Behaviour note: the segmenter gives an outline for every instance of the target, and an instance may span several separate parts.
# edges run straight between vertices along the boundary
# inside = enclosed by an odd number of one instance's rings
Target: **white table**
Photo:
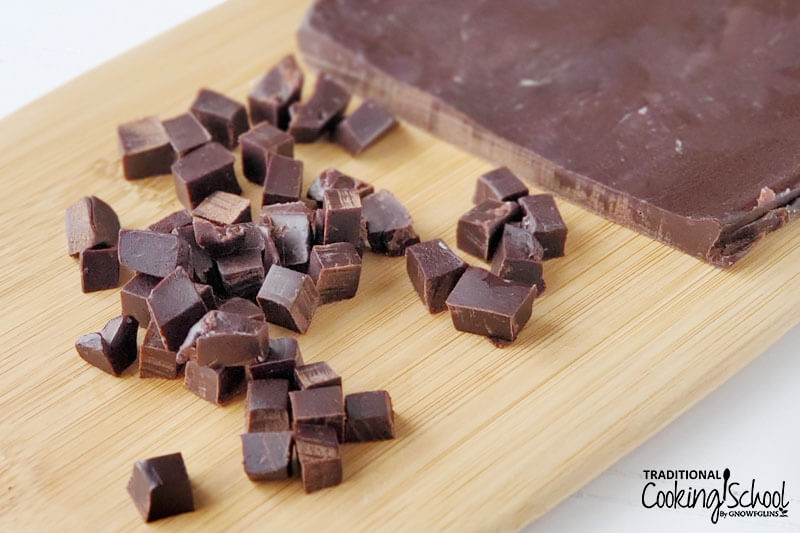
[[[587,532],[693,531],[736,532],[800,530],[800,425],[797,413],[800,401],[800,327],[796,328],[747,368],[699,404],[531,526],[526,531],[553,533],[566,531]],[[0,118],[81,73],[220,2],[216,0],[141,0],[134,2],[31,0],[13,3],[5,0],[0,11]],[[645,509],[641,503],[644,469],[693,468],[731,468],[737,478],[756,478],[760,486],[770,487],[786,479],[790,518],[727,519],[713,526],[706,510],[667,510]],[[792,226],[781,231],[799,231],[800,227]]]

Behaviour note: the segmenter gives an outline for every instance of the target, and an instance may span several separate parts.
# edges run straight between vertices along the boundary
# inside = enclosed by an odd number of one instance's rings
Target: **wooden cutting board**
[[[220,409],[186,392],[179,381],[140,380],[132,368],[117,379],[84,364],[72,346],[79,334],[96,330],[119,311],[118,290],[82,295],[76,262],[66,254],[63,210],[83,194],[97,194],[114,206],[126,227],[139,228],[179,207],[169,176],[128,183],[122,179],[115,138],[115,125],[152,112],[165,118],[185,111],[199,86],[209,86],[243,100],[252,82],[282,55],[295,49],[294,33],[308,2],[236,0],[201,16],[88,73],[0,122],[0,296],[2,300],[0,378],[0,530],[145,530],[124,488],[135,460],[174,451],[183,452],[194,487],[198,511],[158,522],[159,530],[499,530],[515,530],[547,511],[738,371],[798,321],[800,236],[793,226],[778,232],[732,270],[721,271],[566,203],[559,204],[570,229],[567,257],[546,263],[547,292],[534,305],[534,316],[513,347],[498,350],[483,338],[455,332],[446,313],[429,316],[411,289],[402,260],[366,255],[360,292],[355,299],[322,307],[300,344],[307,361],[327,360],[343,375],[347,392],[386,387],[393,395],[398,421],[397,440],[344,447],[345,481],[340,487],[305,496],[298,481],[253,484],[243,475],[239,440],[243,419],[242,400]],[[306,185],[324,168],[332,166],[394,192],[408,205],[422,238],[444,237],[452,246],[457,217],[469,208],[474,179],[491,165],[406,125],[356,159],[326,141],[297,149],[306,166]],[[247,196],[256,199],[258,188],[244,182]]]

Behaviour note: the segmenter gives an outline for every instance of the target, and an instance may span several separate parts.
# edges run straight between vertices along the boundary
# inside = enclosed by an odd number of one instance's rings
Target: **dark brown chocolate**
[[[531,232],[543,247],[545,260],[563,256],[567,234],[567,229],[552,195],[546,194],[519,197],[518,202],[523,212],[522,227]]]
[[[363,442],[390,439],[395,437],[394,415],[390,396],[387,391],[380,390],[348,394],[345,399],[346,421],[345,442]]]
[[[236,296],[249,299],[255,298],[265,278],[265,266],[264,257],[260,249],[245,249],[239,252],[216,259],[217,268],[225,294],[229,297]]]
[[[178,267],[153,288],[148,298],[147,303],[151,318],[157,327],[163,343],[167,349],[175,351],[179,349],[191,327],[204,316],[207,310],[192,281],[183,268]]]
[[[273,432],[247,433],[241,435],[243,454],[243,464],[246,475],[253,481],[263,481],[288,479],[292,475],[293,435],[291,431],[277,431]]]
[[[164,277],[170,274],[178,267],[191,270],[190,263],[190,250],[188,245],[176,235],[139,230],[128,230],[122,229],[119,234],[118,252],[120,264],[131,270],[157,277]]]
[[[229,149],[237,147],[239,136],[249,129],[249,123],[247,113],[244,105],[224,95],[209,89],[204,88],[200,90],[190,110],[191,112],[206,129],[215,141]]]
[[[429,241],[421,242],[408,247],[405,254],[407,271],[412,284],[426,308],[432,313],[437,313],[446,309],[445,301],[467,267],[467,264],[448,247],[440,238]]]
[[[246,365],[245,368],[248,380],[269,379],[281,379],[294,380],[294,369],[298,366],[302,366],[304,363],[297,340],[290,337],[280,337],[278,338],[271,338],[269,342],[269,354],[266,360]]]
[[[182,156],[195,149],[211,141],[212,139],[211,135],[192,113],[185,113],[171,119],[164,121],[163,125],[165,129],[172,147],[174,151],[178,156]]]
[[[514,202],[505,202],[497,200],[488,199],[472,208],[459,219],[457,227],[457,244],[458,248],[477,257],[487,260],[491,258],[502,234],[503,225],[520,217],[520,207]]]
[[[278,154],[290,158],[294,157],[294,140],[292,136],[268,123],[260,123],[248,132],[241,136],[243,173],[248,180],[259,185],[263,184],[266,173],[269,154]]]
[[[145,521],[149,522],[174,515],[194,511],[194,506],[191,485],[181,453],[171,454],[135,462],[132,475],[127,485],[127,489],[135,505]]]
[[[332,188],[324,192],[323,201],[324,224],[323,229],[323,244],[328,244],[340,242],[347,242],[358,248],[361,244],[361,228],[362,208],[359,193],[354,189]]]
[[[218,306],[218,310],[226,312],[239,314],[253,320],[265,320],[264,312],[258,305],[251,301],[240,297],[233,297],[226,300]]]
[[[118,127],[118,134],[119,148],[122,159],[123,171],[126,179],[137,179],[169,173],[175,156],[168,134],[160,120],[154,116],[150,116],[135,121],[123,124]]]
[[[312,211],[301,202],[285,204],[275,204],[263,207],[261,213],[262,220],[267,224],[270,229],[272,238],[278,251],[281,265],[294,268],[303,269],[308,262],[313,234],[311,226]]]
[[[171,213],[171,214],[148,226],[147,230],[149,231],[161,233],[172,233],[175,229],[192,224],[192,216],[190,212],[184,209]]]
[[[194,233],[195,241],[210,257],[217,258],[229,255],[242,248],[246,237],[246,223],[236,224],[219,225],[199,217],[195,217],[192,224]]]
[[[280,60],[276,66],[271,69],[257,82],[248,95],[248,101],[252,123],[257,124],[264,121],[284,130],[288,127],[290,117],[288,108],[293,103],[299,100],[304,80],[303,74],[293,55],[287,55]]]
[[[289,381],[285,379],[260,379],[248,381],[247,386],[245,421],[245,431],[250,433],[286,431],[290,428],[288,391],[289,393]]]
[[[108,248],[95,248],[83,250],[79,256],[79,260],[81,271],[81,284],[82,292],[87,293],[117,287],[119,286],[120,268],[118,255],[116,246]]]
[[[191,209],[195,208],[206,198],[216,191],[223,191],[235,194],[241,194],[241,189],[236,179],[233,166],[235,159],[233,155],[219,143],[210,142],[178,159],[171,167],[178,199],[186,208]]]
[[[315,142],[325,131],[332,131],[341,119],[350,100],[350,93],[326,74],[322,74],[317,77],[312,96],[307,101],[294,103],[290,107],[290,122],[287,130],[294,138],[296,142],[302,143]]]
[[[314,283],[310,276],[275,264],[270,269],[257,296],[258,302],[264,310],[266,320],[273,323],[300,333],[306,333],[317,307],[319,296]]]
[[[367,99],[351,114],[343,119],[336,128],[334,137],[336,141],[352,155],[357,155],[395,128],[398,124],[394,116],[382,106],[373,100]]]
[[[216,310],[212,310],[207,313],[190,328],[178,352],[177,363],[184,363],[190,359],[195,360],[199,365],[216,367],[233,366],[243,366],[267,357],[269,348],[268,324],[262,321],[249,319],[243,315]]]
[[[542,261],[544,254],[544,249],[531,232],[526,229],[507,224],[506,223],[500,243],[494,255],[491,267],[492,273],[507,280],[516,281],[537,287],[537,295],[541,295],[545,289]]]
[[[374,187],[370,184],[361,180],[344,174],[333,168],[327,168],[320,175],[310,186],[307,193],[308,198],[315,200],[320,207],[324,200],[324,192],[331,189],[355,189],[361,198],[369,195],[374,192]]]
[[[172,233],[180,238],[189,248],[189,254],[192,278],[199,283],[211,284],[217,291],[221,285],[215,263],[212,259],[197,243],[195,239],[193,226],[190,224],[173,229]]]
[[[149,310],[147,306],[147,299],[152,289],[160,282],[161,278],[156,277],[143,274],[137,274],[123,286],[120,292],[121,304],[121,311],[123,315],[131,316],[136,319],[140,327],[147,327],[150,321],[150,317]]]
[[[362,213],[366,223],[370,247],[373,252],[393,256],[399,256],[403,255],[407,247],[418,242],[419,238],[413,228],[413,222],[409,213],[400,201],[389,190],[380,190],[362,199]]]
[[[267,160],[266,174],[263,180],[262,205],[299,201],[301,193],[303,178],[303,162],[277,154],[269,153]]]
[[[479,204],[488,199],[492,199],[502,201],[512,201],[529,194],[529,190],[526,184],[522,181],[506,167],[500,167],[482,175],[477,180],[475,193],[473,197],[473,203]]]
[[[139,374],[140,378],[157,378],[174,379],[178,376],[182,366],[176,362],[177,352],[166,349],[161,339],[157,328],[152,321],[147,327],[143,341],[139,351]]]
[[[244,381],[244,371],[242,366],[218,367],[199,366],[195,361],[190,360],[185,364],[184,375],[184,386],[199,397],[216,404],[221,405],[228,402],[239,392]]]
[[[81,336],[75,343],[76,350],[82,358],[90,364],[114,376],[118,376],[136,360],[136,337],[139,323],[131,316],[118,316],[109,321],[100,332],[91,333]]]
[[[341,386],[330,386],[289,392],[293,422],[293,426],[296,432],[301,425],[325,425],[334,429],[338,440],[342,442],[344,431],[344,422],[345,412]]]
[[[314,282],[319,294],[319,303],[324,304],[354,297],[358,289],[361,271],[361,257],[355,247],[349,243],[334,243],[326,245],[317,245],[312,248],[308,270],[308,274]]]
[[[221,225],[248,222],[252,221],[250,201],[248,199],[238,195],[222,191],[216,191],[207,197],[192,211],[192,215]]]
[[[342,463],[339,444],[335,430],[327,426],[308,426],[304,425],[294,431],[295,444],[301,469],[301,475],[305,492],[309,493],[340,484],[343,478]]]
[[[316,362],[303,365],[295,368],[295,382],[300,390],[312,389],[316,388],[336,386],[341,387],[342,383],[341,377],[337,374],[327,362]]]
[[[210,285],[195,282],[194,284],[198,294],[208,310],[216,309],[216,299],[213,287]]]
[[[105,202],[94,196],[85,196],[66,209],[65,217],[68,252],[70,256],[78,256],[80,252],[91,248],[115,246],[117,244],[120,225],[118,217],[114,210]]]

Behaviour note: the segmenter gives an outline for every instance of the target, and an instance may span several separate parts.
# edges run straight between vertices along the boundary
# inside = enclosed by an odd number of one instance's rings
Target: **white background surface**
[[[800,531],[800,379],[800,326],[726,384],[526,530],[540,532],[622,532],[713,531],[717,532]],[[135,2],[32,0],[24,2],[0,1],[0,117],[7,114],[83,72],[214,5],[219,0],[142,0]],[[712,526],[707,510],[646,510],[640,504],[644,469],[726,468],[730,466],[734,478],[745,481],[755,478],[761,488],[770,488],[785,480],[790,501],[788,518],[728,519]],[[799,231],[799,227],[791,226],[781,231]]]

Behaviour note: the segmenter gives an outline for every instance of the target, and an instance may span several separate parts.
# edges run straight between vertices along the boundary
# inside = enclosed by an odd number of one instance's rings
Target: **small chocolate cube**
[[[246,238],[246,223],[238,224],[219,225],[198,217],[195,217],[192,224],[194,233],[195,241],[210,257],[217,258],[229,255],[242,248]]]
[[[191,270],[190,263],[190,250],[188,245],[176,235],[140,230],[130,230],[122,229],[119,234],[118,252],[120,264],[134,271],[158,277],[164,277],[170,274],[178,267]]]
[[[241,366],[266,358],[268,354],[269,346],[268,326],[266,322],[250,319],[242,315],[216,310],[212,310],[207,313],[190,328],[178,352],[177,363],[184,363],[190,359],[194,360],[201,366],[223,367],[228,366]]]
[[[181,453],[175,453],[136,462],[127,489],[137,508],[146,522],[150,522],[162,518],[195,510],[190,482]]]
[[[289,392],[294,428],[296,432],[301,425],[326,425],[333,428],[339,441],[343,440],[345,412],[341,386],[336,386],[323,387]]]
[[[326,74],[322,74],[317,77],[313,93],[306,102],[296,102],[290,106],[290,120],[288,131],[294,138],[296,142],[305,143],[316,141],[324,132],[333,130],[342,117],[351,97],[348,91],[334,81]]]
[[[186,244],[189,248],[190,268],[192,279],[200,283],[211,284],[217,291],[220,286],[218,279],[219,276],[216,270],[216,266],[209,254],[198,245],[195,239],[193,226],[190,224],[173,229],[172,234],[176,236]]]
[[[475,193],[473,199],[474,204],[479,204],[488,199],[503,201],[513,201],[523,196],[528,195],[529,191],[527,185],[522,181],[506,167],[500,167],[480,176],[477,180]]]
[[[136,336],[138,328],[138,322],[131,316],[118,316],[109,321],[100,332],[91,333],[81,336],[75,343],[76,350],[82,358],[90,364],[114,376],[118,376],[136,360]]]
[[[546,194],[519,197],[518,202],[523,212],[522,227],[531,232],[544,249],[544,260],[563,256],[567,234],[567,227],[560,213],[552,195]]]
[[[192,211],[192,215],[221,225],[249,222],[252,221],[250,200],[239,195],[221,191],[216,191],[207,197]]]
[[[121,311],[123,315],[131,316],[136,319],[140,327],[147,327],[150,321],[149,310],[147,306],[147,299],[152,289],[160,282],[161,278],[156,277],[143,274],[137,274],[123,286],[120,292],[121,306]]]
[[[260,306],[249,300],[239,297],[233,297],[224,301],[218,306],[218,310],[226,312],[239,314],[253,320],[258,320],[265,321],[264,313]]]
[[[229,149],[237,147],[239,136],[249,129],[249,123],[245,106],[238,102],[224,95],[209,89],[203,88],[199,92],[191,107],[190,111],[206,129],[215,141]]]
[[[270,154],[278,154],[292,159],[294,155],[294,139],[287,133],[268,123],[260,123],[248,132],[241,136],[243,173],[248,180],[259,185],[263,184],[267,169],[268,158]]]
[[[218,405],[226,403],[239,391],[244,380],[244,371],[242,366],[218,367],[199,366],[194,360],[189,360],[185,366],[184,384],[186,388],[201,398]]]
[[[261,250],[255,249],[245,249],[240,252],[216,259],[217,267],[225,293],[229,296],[236,296],[249,299],[254,298],[263,284],[265,277],[264,259]]]
[[[120,229],[119,217],[108,204],[94,196],[85,196],[66,209],[65,217],[68,252],[70,256],[78,256],[80,252],[92,248],[116,246]]]
[[[516,281],[537,287],[537,295],[541,295],[545,288],[543,277],[542,259],[544,255],[544,249],[531,232],[526,229],[506,224],[503,231],[503,235],[497,250],[494,255],[490,272],[507,280]]]
[[[308,274],[314,282],[319,294],[319,303],[323,304],[346,299],[354,297],[358,289],[361,271],[362,260],[356,249],[352,244],[345,242],[323,245],[317,245],[312,248],[308,270]]]
[[[368,196],[374,192],[374,187],[370,184],[361,180],[344,174],[334,168],[329,168],[324,170],[314,182],[310,186],[307,194],[308,198],[315,200],[318,205],[322,205],[324,198],[324,192],[331,189],[355,189],[361,198]]]
[[[390,439],[395,437],[394,419],[391,399],[387,391],[380,390],[348,394],[345,399],[346,421],[345,442],[363,442]]]
[[[334,137],[336,141],[340,145],[352,155],[356,155],[385,135],[398,125],[397,121],[391,113],[371,99],[367,99],[351,114],[343,119],[336,128]]]
[[[194,284],[197,291],[203,302],[208,310],[216,309],[216,299],[213,287],[210,285],[195,282]]]
[[[248,381],[247,387],[245,423],[245,430],[252,433],[290,430],[288,407],[289,380],[283,379],[260,379]]]
[[[328,487],[340,484],[343,476],[340,449],[336,431],[327,426],[304,425],[295,430],[294,436],[296,448],[301,469],[301,475],[305,492],[310,493]]]
[[[399,256],[403,255],[407,247],[418,242],[419,238],[413,228],[413,222],[409,213],[400,201],[389,190],[380,190],[362,199],[362,211],[366,224],[370,247],[373,252],[391,256]]]
[[[178,267],[153,288],[147,300],[151,318],[154,322],[165,347],[170,350],[177,351],[180,347],[191,327],[204,316],[207,310],[192,281],[183,268]]]
[[[291,431],[275,431],[273,432],[254,432],[242,434],[243,462],[246,475],[253,481],[263,481],[288,479],[291,475],[293,435]]]
[[[299,345],[296,339],[289,337],[281,337],[277,338],[271,338],[269,342],[269,353],[266,360],[246,365],[245,368],[248,380],[271,379],[285,379],[293,381],[295,368],[304,364]]]
[[[108,248],[95,248],[83,250],[79,255],[79,259],[81,271],[81,282],[82,292],[87,293],[116,287],[119,285],[120,267],[116,246]]]
[[[295,382],[300,390],[334,386],[341,387],[342,383],[341,377],[335,372],[327,362],[316,362],[303,365],[295,368]]]
[[[181,367],[176,360],[177,352],[166,349],[161,339],[156,326],[151,322],[148,326],[141,346],[139,350],[139,374],[140,378],[149,378],[154,377],[172,379],[177,378]]]
[[[148,226],[147,231],[162,233],[171,233],[178,228],[183,227],[192,223],[192,216],[190,212],[184,209],[171,213],[171,214]]]
[[[323,244],[328,244],[340,242],[350,242],[355,247],[360,247],[361,241],[361,217],[362,209],[360,196],[355,189],[342,189],[334,188],[324,192],[323,199],[324,221]]]
[[[234,174],[234,155],[218,143],[212,142],[204,145],[180,158],[172,166],[172,170],[178,199],[188,210],[196,207],[206,198],[216,191],[223,191],[239,195],[242,192]]]
[[[279,203],[294,202],[299,200],[301,193],[303,178],[303,162],[277,154],[269,153],[267,161],[266,174],[263,181],[262,205],[267,205]]]
[[[257,300],[264,310],[267,321],[301,333],[306,333],[317,307],[319,296],[314,283],[310,276],[275,264],[270,268],[258,293]]]
[[[198,121],[196,117],[190,113],[185,113],[181,115],[165,121],[163,124],[174,152],[179,156],[183,156],[189,152],[211,141],[212,137],[202,124]]]
[[[175,156],[170,140],[164,126],[156,116],[150,116],[138,120],[123,124],[118,127],[119,148],[122,158],[122,164],[125,178],[131,180],[169,173]]]
[[[489,199],[472,208],[459,219],[457,227],[457,245],[459,249],[488,261],[492,256],[501,236],[503,227],[506,223],[518,218],[520,213],[519,206],[513,202],[504,202],[497,200]]]
[[[257,82],[248,95],[251,121],[255,124],[265,121],[285,131],[289,123],[289,106],[300,99],[304,78],[303,73],[292,55],[288,55],[283,58]]]
[[[272,237],[280,258],[280,264],[284,266],[303,270],[309,261],[310,249],[313,235],[311,225],[311,211],[303,204],[298,202],[291,204],[275,204],[265,207],[286,207],[286,210],[268,210],[262,207],[262,217],[270,229]],[[302,204],[303,212],[298,204]]]
[[[436,239],[415,244],[406,249],[406,265],[408,274],[413,286],[426,308],[432,313],[437,313],[447,309],[445,301],[467,267],[467,264],[448,247],[445,242],[440,239]]]

